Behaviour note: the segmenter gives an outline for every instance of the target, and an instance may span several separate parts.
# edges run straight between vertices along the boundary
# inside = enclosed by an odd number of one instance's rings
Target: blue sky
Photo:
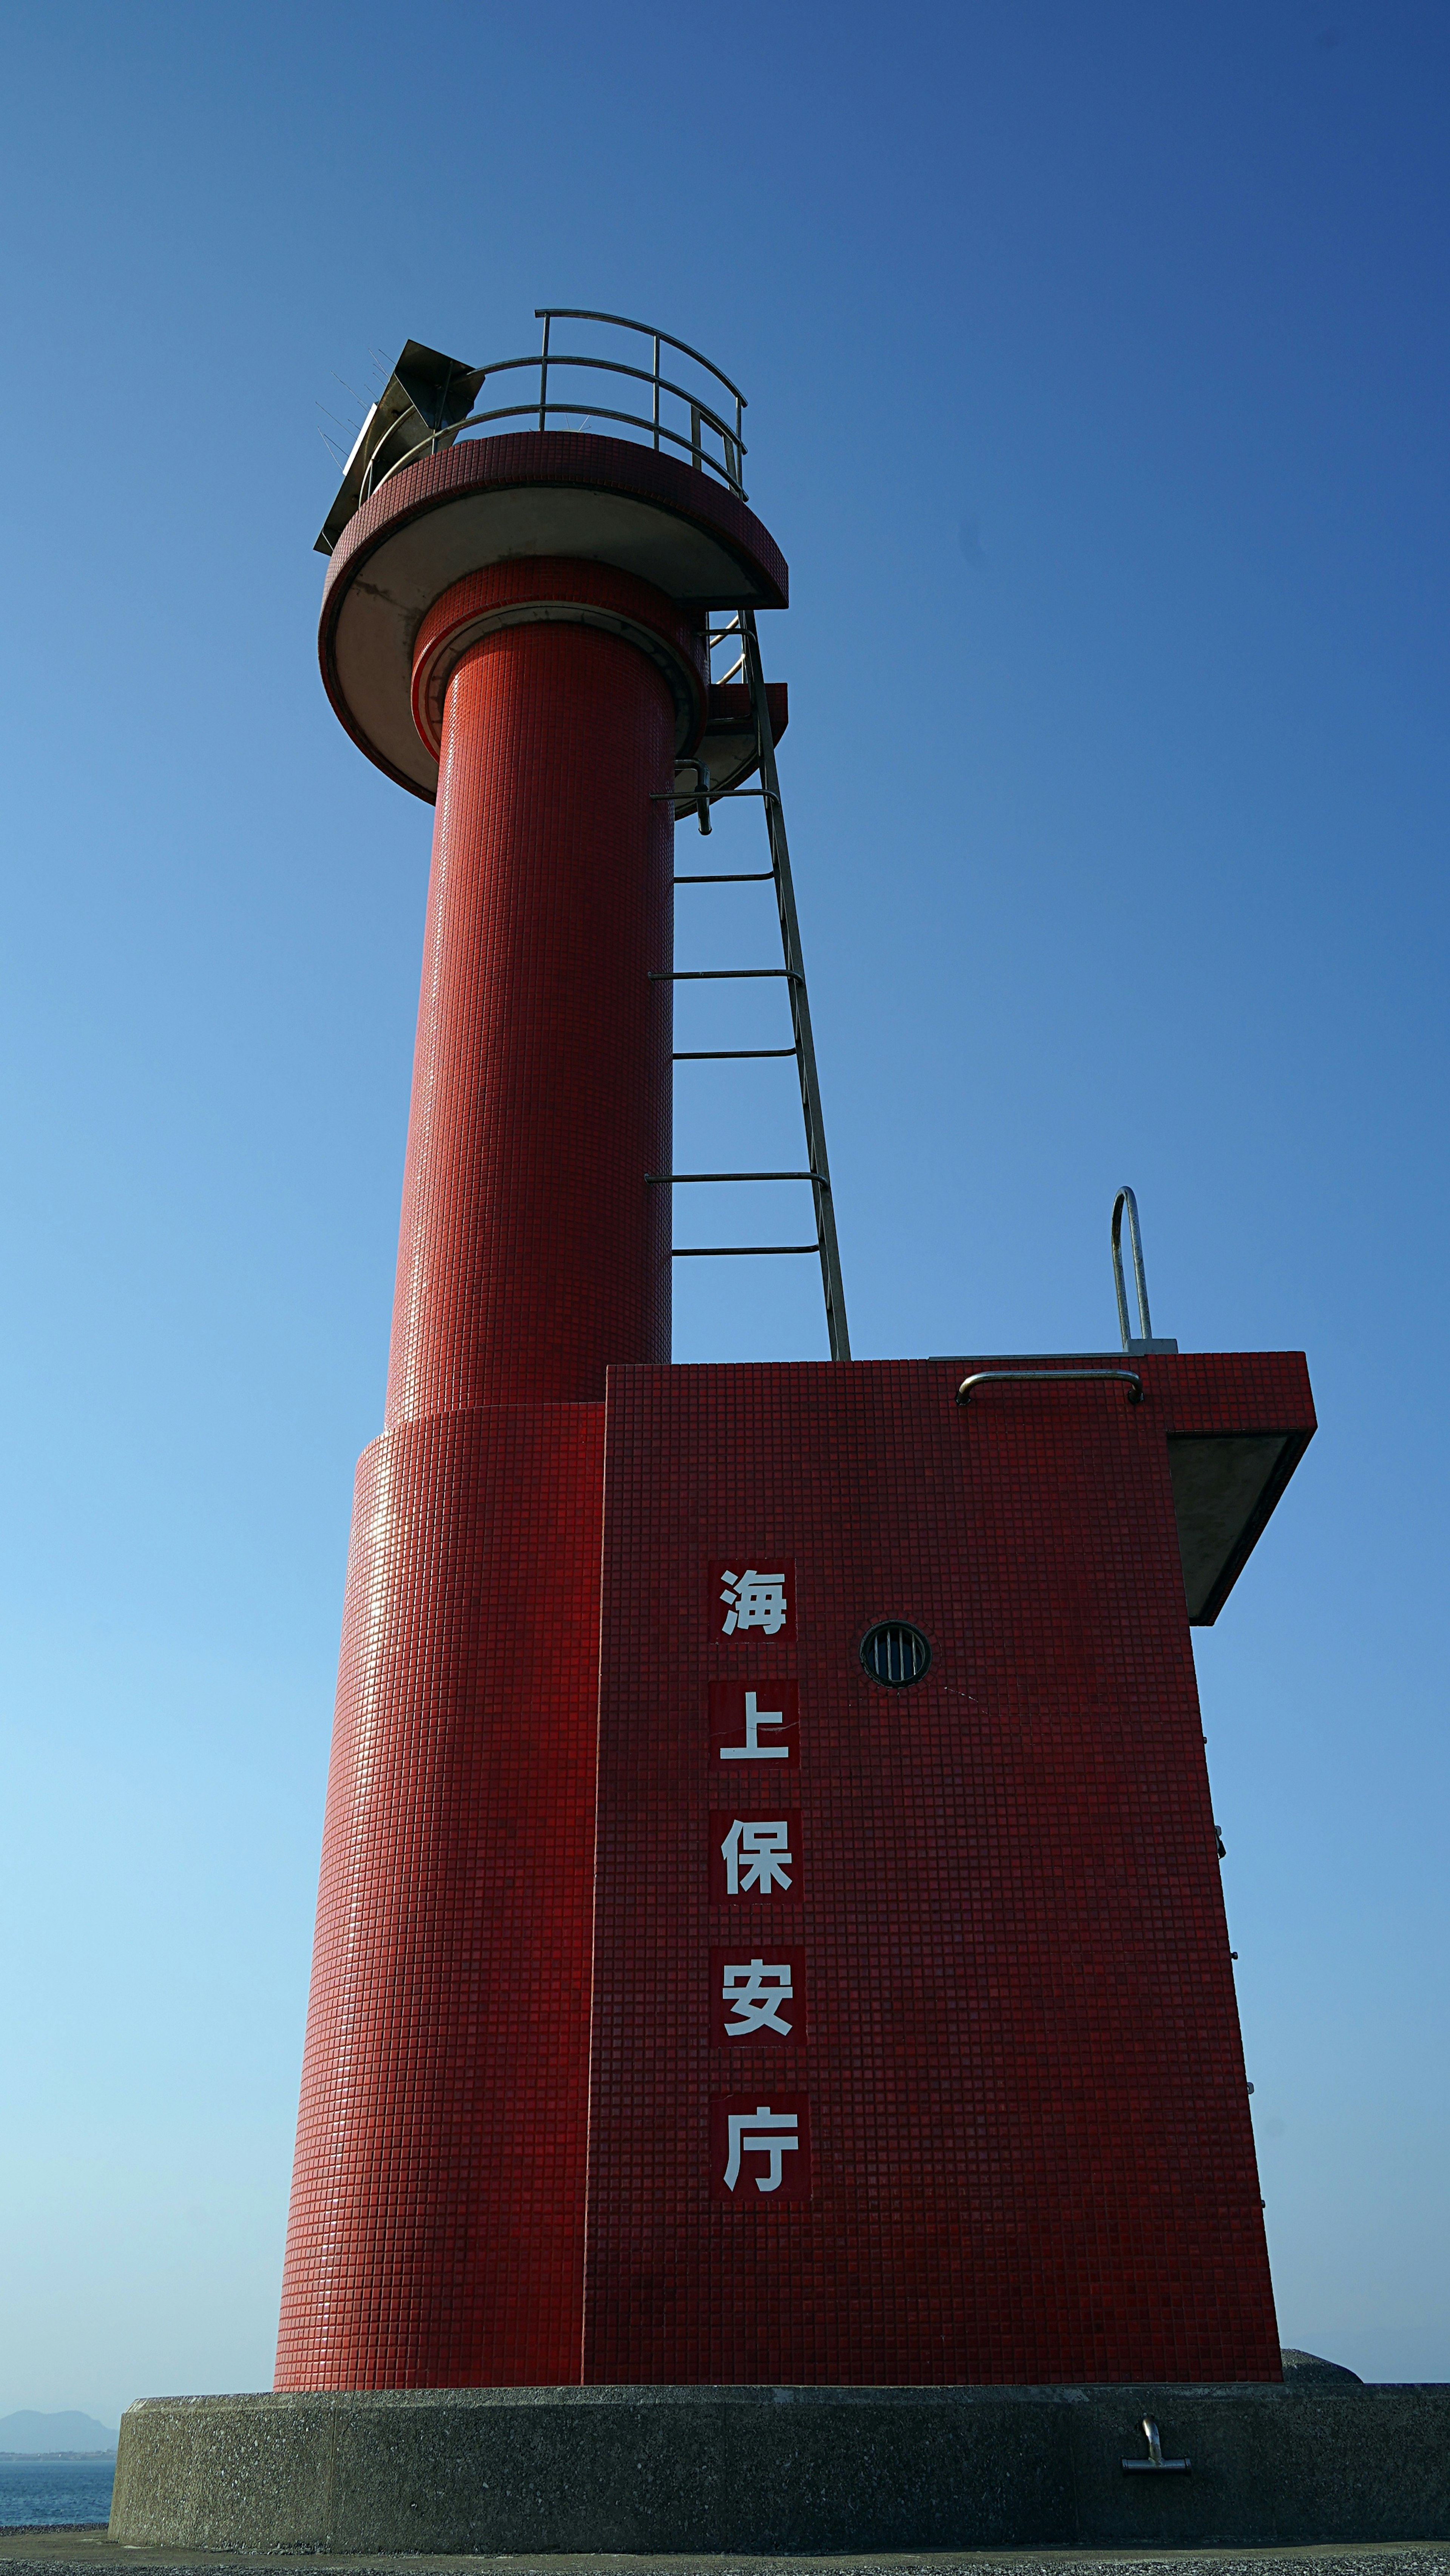
[[[782,758],[855,1348],[860,1355],[1101,1347],[1115,1333],[1106,1227],[1120,1180],[1140,1195],[1156,1328],[1191,1348],[1306,1348],[1322,1431],[1199,1662],[1283,2336],[1379,2377],[1450,2377],[1450,2224],[1446,2224],[1445,1277],[1446,104],[1450,17],[1400,0],[1193,7],[1033,0],[927,9],[412,5],[86,8],[15,0],[0,32],[6,614],[0,627],[5,1432],[0,1777],[0,2408],[81,2406],[112,2423],[132,2396],[270,2382],[353,1465],[380,1425],[431,816],[356,755],[316,679],[317,530],[335,481],[317,430],[410,334],[478,362],[529,349],[542,300],[641,313],[707,348],[750,394],[751,496],[791,560],[794,606],[763,635],[793,710]],[[680,1265],[676,1357],[816,1356],[825,1348],[812,1265]],[[679,1154],[796,1155],[787,1081],[681,1074]],[[681,964],[770,954],[759,889],[682,896]],[[758,865],[749,807],[723,817],[711,850]]]

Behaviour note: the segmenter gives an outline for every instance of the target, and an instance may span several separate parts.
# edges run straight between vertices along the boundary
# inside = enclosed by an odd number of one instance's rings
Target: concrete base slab
[[[1057,2388],[599,2387],[286,2394],[142,2401],[123,2417],[109,2537],[136,2551],[517,2556],[624,2554],[644,2557],[1120,2548],[1158,2550],[1450,2539],[1450,2386],[1368,2387],[1340,2384]],[[1143,2419],[1155,2422],[1165,2465],[1151,2467]]]
[[[1447,2576],[1450,2556],[1437,2544],[1368,2544],[1281,2551],[954,2553],[837,2554],[828,2556],[561,2554],[545,2556],[383,2555],[344,2558],[310,2554],[304,2561],[309,2576]],[[109,2540],[101,2526],[67,2530],[0,2532],[0,2576],[153,2576],[281,2576],[297,2576],[296,2555],[241,2556],[127,2549]]]

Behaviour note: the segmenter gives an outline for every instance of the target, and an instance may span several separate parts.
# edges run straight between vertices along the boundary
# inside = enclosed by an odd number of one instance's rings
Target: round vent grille
[[[874,1626],[863,1639],[860,1650],[863,1666],[872,1678],[891,1688],[906,1687],[924,1676],[931,1659],[931,1649],[925,1636],[911,1624],[903,1621],[889,1621]]]

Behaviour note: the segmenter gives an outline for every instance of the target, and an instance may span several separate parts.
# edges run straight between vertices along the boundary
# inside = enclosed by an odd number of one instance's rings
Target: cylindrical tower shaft
[[[698,650],[689,625],[649,586],[601,566],[537,560],[468,577],[440,598],[416,641],[414,706],[425,738],[436,719],[440,772],[401,1231],[386,1429],[359,1467],[277,2369],[279,2387],[460,2385],[579,2377],[601,1440],[606,1366],[669,1360],[669,1196],[646,1176],[670,1168],[672,789],[677,711],[666,651],[690,667]]]
[[[715,599],[785,605],[785,564],[738,497],[649,449],[593,437],[537,433],[489,439],[404,466],[343,523],[322,608],[323,676],[339,715],[372,759],[437,805],[385,1428],[358,1468],[276,2374],[282,2390],[577,2382],[582,2349],[604,1403],[607,1368],[670,1359],[670,1192],[648,1178],[671,1170],[673,796],[710,712],[704,612]]]
[[[275,2379],[278,2389],[470,2386],[573,2381],[580,2377],[603,1406],[489,1406],[398,1425],[364,1452],[357,1476]]]
[[[671,985],[657,976],[671,966],[672,813],[663,796],[674,778],[674,709],[665,677],[630,641],[580,624],[532,623],[501,628],[467,649],[447,684],[388,1391],[386,1423],[502,1400],[601,1400],[608,1363],[666,1362],[670,1354],[670,1195],[645,1179],[671,1167]]]

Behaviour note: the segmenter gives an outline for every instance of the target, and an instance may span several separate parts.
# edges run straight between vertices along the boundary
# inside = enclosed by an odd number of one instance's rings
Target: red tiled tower
[[[1215,1614],[1313,1426],[1302,1362],[1138,1360],[1140,1403],[1111,1380],[1000,1381],[958,1406],[962,1362],[702,1370],[670,1367],[670,1163],[673,804],[704,744],[730,770],[703,632],[707,610],[785,606],[786,566],[737,491],[659,445],[531,428],[447,446],[443,395],[431,439],[337,521],[320,634],[328,695],[368,757],[437,807],[385,1426],[358,1473],[276,2382],[283,2389],[714,2380],[875,2381],[1274,2378],[1278,2355],[1187,1627]],[[885,1621],[921,1639],[918,1676],[879,1678],[862,1643]]]

